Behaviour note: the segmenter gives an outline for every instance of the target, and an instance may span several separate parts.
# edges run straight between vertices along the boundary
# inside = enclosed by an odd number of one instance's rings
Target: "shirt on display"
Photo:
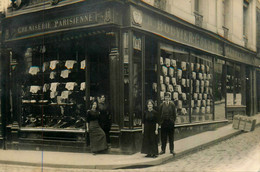
[[[169,58],[165,58],[165,63],[167,67],[170,67],[170,59]]]
[[[86,86],[86,83],[84,82],[82,82],[80,86],[80,90],[83,90],[81,91],[85,90]]]
[[[173,86],[176,86],[176,78],[172,78],[172,80],[171,78]]]
[[[59,93],[55,91],[51,91],[50,94],[50,98],[52,98],[52,99],[56,97],[58,94]]]
[[[50,85],[48,84],[44,84],[43,88],[43,92],[47,92],[50,88]]]
[[[65,88],[68,90],[74,90],[74,88],[77,84],[74,82],[68,82],[67,84],[66,82]]]
[[[56,69],[56,67],[59,62],[58,60],[52,60],[54,61],[50,61],[50,69],[52,70]]]
[[[68,69],[73,69],[74,65],[75,63],[76,65],[76,61],[74,60],[67,60],[65,63],[65,67]]]
[[[174,75],[174,69],[175,68],[171,67],[169,69],[169,74],[172,78]]]
[[[56,82],[57,83],[51,83],[50,91],[51,90],[53,92],[55,92],[56,91],[58,86],[59,86],[60,83]]]
[[[81,61],[81,69],[85,69],[86,67],[86,60],[82,60],[84,61]]]
[[[176,67],[176,60],[172,59],[171,60],[171,66]]]
[[[31,66],[29,70],[29,74],[34,75],[38,75],[36,74],[40,71],[39,67],[35,66]]]
[[[164,63],[164,58],[162,57],[160,57],[160,64],[163,65]]]
[[[177,76],[179,79],[182,78],[182,71],[183,70],[179,69],[177,71]]]
[[[186,62],[181,62],[181,67],[183,71],[186,71],[187,68],[185,67],[187,66]]]
[[[173,96],[174,101],[178,100],[178,94],[179,93],[175,92],[174,91]]]
[[[35,94],[36,93],[39,91],[40,91],[41,87],[39,86],[30,86],[30,92]]]
[[[56,75],[56,74],[57,73],[52,71],[50,74],[50,78],[49,76],[50,79],[54,79]]]
[[[182,79],[182,84],[185,88],[186,86],[186,79]]]
[[[160,84],[163,84],[164,78],[163,80],[163,76],[160,76]]]
[[[62,99],[68,99],[68,98],[71,93],[71,91],[62,91],[61,96]]]
[[[206,112],[209,113],[210,113],[211,109],[210,106],[207,106],[206,108]]]
[[[194,63],[191,63],[191,71],[195,70],[194,69]]]
[[[69,76],[69,73],[71,73],[71,71],[66,69],[67,70],[62,70],[61,75],[60,76],[65,79],[66,78],[70,77]]]
[[[205,107],[201,107],[201,110],[202,114],[205,114]]]
[[[205,69],[205,68],[204,64],[201,64],[201,69],[203,73]]]
[[[165,77],[165,84],[169,85],[170,83],[170,78],[169,77]]]
[[[170,85],[168,85],[168,90],[169,92],[173,92],[174,90],[173,91],[173,87],[170,83]]]

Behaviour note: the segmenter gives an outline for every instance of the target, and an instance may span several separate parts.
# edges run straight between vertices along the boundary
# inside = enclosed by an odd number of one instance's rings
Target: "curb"
[[[238,135],[244,133],[244,131],[238,130],[233,133],[227,135],[217,139],[186,150],[178,153],[177,152],[175,156],[170,155],[172,154],[164,155],[160,155],[160,157],[158,157],[149,161],[143,162],[121,164],[95,165],[74,165],[62,164],[42,163],[43,162],[36,163],[26,162],[12,161],[0,160],[0,164],[19,165],[28,166],[41,167],[62,168],[86,169],[105,169],[109,170],[114,169],[126,169],[141,168],[163,164],[174,160],[182,157],[188,154],[193,153],[197,151],[202,150],[211,146],[217,143],[228,139]],[[260,127],[260,123],[256,123],[255,127]]]

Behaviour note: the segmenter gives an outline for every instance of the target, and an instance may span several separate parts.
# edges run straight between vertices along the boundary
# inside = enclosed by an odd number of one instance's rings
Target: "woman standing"
[[[104,94],[103,93],[100,97],[100,100],[98,105],[100,112],[100,116],[99,120],[101,128],[102,128],[106,135],[106,139],[108,144],[110,144],[110,136],[109,134],[111,126],[111,115],[109,110],[109,106],[107,102]]]
[[[93,101],[91,104],[91,109],[87,111],[87,121],[86,128],[88,133],[89,131],[90,143],[90,147],[92,152],[94,153],[98,153],[102,151],[107,150],[108,146],[107,148],[106,136],[104,132],[101,128],[98,122],[100,116],[100,112],[98,110],[98,105],[97,101]]]
[[[154,105],[154,103],[152,100],[148,100],[147,103],[147,110],[144,114],[144,116],[142,122],[142,127],[143,139],[141,153],[147,154],[146,157],[153,157],[153,158],[157,157],[158,153],[158,141],[157,137],[158,135],[159,117],[157,112],[153,109]]]

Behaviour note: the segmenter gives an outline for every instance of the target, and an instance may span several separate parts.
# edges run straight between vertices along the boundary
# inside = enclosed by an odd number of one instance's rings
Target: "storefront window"
[[[214,94],[215,114],[215,120],[221,120],[225,119],[225,99],[226,95],[225,91],[226,79],[226,74],[225,61],[218,59],[215,58],[214,63],[214,78],[215,76],[214,83]]]
[[[244,92],[242,89],[242,84],[243,80],[242,77],[244,72],[243,71],[245,70],[242,70],[241,66],[233,63],[227,62],[227,71],[226,80],[227,100],[227,106],[237,106],[242,105],[242,100]]]
[[[160,78],[159,82],[160,94],[160,99],[161,103],[164,99],[165,92],[170,92],[172,100],[175,104],[177,108],[177,113],[176,124],[185,123],[189,123],[189,103],[190,101],[189,97],[190,86],[189,63],[189,57],[188,53],[184,50],[161,44],[160,71]]]
[[[194,55],[194,53],[191,57],[191,83],[191,114],[192,112],[191,118],[192,122],[199,122],[211,120],[213,119],[213,82],[212,84],[213,78],[213,67],[212,58],[204,55]]]
[[[142,54],[141,43],[142,45],[141,37],[137,35],[134,35],[133,38],[133,78],[132,82],[133,100],[132,98],[133,104],[133,126],[136,127],[141,126],[142,114],[143,107],[142,106],[142,97],[143,99],[142,92],[142,83],[143,85],[142,74],[143,70],[142,63]]]
[[[107,103],[110,104],[110,89],[109,48],[107,38],[103,33],[92,37],[88,37],[88,41],[95,42],[86,46],[85,42],[81,39],[65,40],[59,43],[59,46],[50,42],[45,45],[41,45],[28,47],[24,47],[24,52],[23,57],[19,58],[17,67],[21,72],[17,75],[20,79],[18,83],[22,89],[21,90],[21,126],[24,127],[34,127],[32,128],[42,127],[58,129],[85,129],[85,124],[86,110],[90,107],[86,107],[86,100],[99,100],[100,95],[105,95]],[[19,106],[17,108],[19,113]],[[86,70],[88,74],[86,75]]]

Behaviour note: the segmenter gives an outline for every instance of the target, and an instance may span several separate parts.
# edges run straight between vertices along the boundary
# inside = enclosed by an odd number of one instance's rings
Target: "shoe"
[[[152,157],[150,156],[152,155],[148,154],[144,157]]]
[[[151,155],[152,158],[157,158],[157,155]]]
[[[160,155],[165,154],[165,151],[162,151],[161,150]]]
[[[176,154],[175,152],[171,151],[170,150],[171,155],[172,153],[174,157]]]

